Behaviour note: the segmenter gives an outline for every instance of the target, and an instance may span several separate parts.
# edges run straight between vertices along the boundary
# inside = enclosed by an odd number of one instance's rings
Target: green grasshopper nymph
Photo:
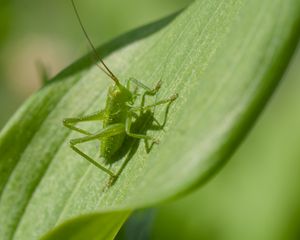
[[[115,179],[118,174],[116,174],[104,165],[102,165],[79,149],[76,145],[83,143],[96,140],[101,141],[100,154],[106,163],[111,163],[113,155],[122,147],[126,135],[133,138],[149,140],[153,141],[153,144],[159,142],[152,137],[145,134],[140,134],[131,132],[132,121],[139,117],[138,112],[147,111],[158,105],[169,104],[175,100],[179,95],[175,94],[168,98],[158,101],[151,105],[133,106],[139,94],[137,93],[138,89],[142,89],[142,102],[144,102],[146,96],[155,96],[161,86],[161,81],[152,89],[148,87],[134,78],[130,78],[127,80],[125,85],[122,85],[117,77],[112,72],[100,57],[90,39],[83,25],[76,7],[73,0],[71,0],[75,13],[84,34],[90,45],[97,60],[96,65],[115,83],[109,88],[107,96],[105,108],[102,110],[92,114],[84,116],[64,119],[63,124],[70,129],[85,135],[83,137],[70,140],[70,146],[74,151]],[[102,129],[95,133],[91,133],[74,125],[79,122],[86,122],[88,121],[103,121]],[[135,85],[135,90],[130,90],[130,83]]]

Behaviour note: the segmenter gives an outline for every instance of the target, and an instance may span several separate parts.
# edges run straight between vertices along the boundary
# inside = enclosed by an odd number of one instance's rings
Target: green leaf
[[[42,240],[56,240],[61,239],[68,240],[66,239],[79,240],[83,240],[90,239],[88,240],[97,239],[114,239],[114,238],[122,225],[128,216],[128,212],[123,213],[119,212],[112,212],[114,213],[88,215],[79,217],[66,222],[52,231],[42,238]]]
[[[223,165],[247,133],[267,101],[285,70],[299,38],[300,17],[300,4],[298,0],[243,0],[209,1],[200,0],[195,2],[179,14],[128,34],[99,49],[106,62],[120,79],[134,77],[153,87],[160,78],[164,81],[158,98],[165,98],[175,93],[179,93],[179,98],[171,106],[164,131],[147,131],[160,140],[160,144],[146,154],[143,142],[129,142],[123,146],[124,150],[128,147],[126,156],[113,164],[112,168],[116,171],[126,160],[127,163],[114,185],[107,188],[108,176],[80,157],[69,148],[68,141],[78,135],[62,127],[62,118],[90,113],[104,107],[107,88],[111,81],[85,58],[69,68],[31,98],[27,102],[10,121],[0,135],[0,239],[35,239],[66,220],[79,215],[120,210],[128,210],[149,206],[174,197],[200,185],[219,168]],[[90,156],[98,156],[96,143],[84,147]],[[163,118],[165,108],[156,108],[155,117],[159,119]],[[99,129],[100,125],[86,124],[85,127],[91,131]],[[139,131],[146,131],[146,127],[139,127]]]

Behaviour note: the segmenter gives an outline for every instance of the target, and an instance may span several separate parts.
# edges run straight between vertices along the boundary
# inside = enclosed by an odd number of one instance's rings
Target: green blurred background
[[[299,49],[288,71],[269,104],[246,139],[226,166],[212,180],[199,190],[177,201],[159,207],[153,224],[152,239],[225,240],[285,240],[300,239],[300,173],[300,107],[300,52]],[[82,55],[87,53],[89,49],[76,20],[69,1],[39,1],[35,0],[21,1],[2,1],[0,8],[0,129],[23,101],[41,86],[41,70],[38,66],[43,65],[51,77]],[[88,32],[96,46],[126,31],[167,15],[187,5],[192,0],[95,0],[81,1],[77,0],[77,4]]]

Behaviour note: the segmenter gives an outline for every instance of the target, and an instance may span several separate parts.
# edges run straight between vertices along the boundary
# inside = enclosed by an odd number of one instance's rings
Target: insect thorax
[[[116,85],[112,85],[109,89],[105,108],[106,118],[104,122],[104,127],[111,124],[116,123],[125,123],[129,109],[128,104],[132,99],[132,94],[126,88],[121,85],[120,86]]]

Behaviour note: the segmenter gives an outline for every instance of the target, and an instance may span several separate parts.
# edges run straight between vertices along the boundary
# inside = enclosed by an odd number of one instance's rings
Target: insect
[[[131,131],[133,120],[138,118],[140,113],[153,109],[156,105],[169,104],[175,100],[179,95],[175,94],[168,98],[161,100],[149,105],[144,105],[146,95],[147,96],[155,96],[161,87],[161,81],[158,82],[154,88],[150,88],[134,78],[129,78],[123,86],[119,80],[108,67],[98,54],[83,25],[74,1],[71,0],[72,5],[81,28],[86,38],[90,45],[97,60],[96,64],[113,82],[108,91],[105,107],[103,110],[84,116],[64,119],[63,122],[64,126],[70,129],[78,132],[84,135],[83,137],[77,138],[70,140],[70,147],[77,153],[113,178],[118,176],[106,166],[107,163],[111,163],[113,155],[122,147],[126,135],[133,138],[149,140],[153,141],[153,143],[157,143],[158,141],[149,135],[136,133]],[[76,145],[95,140],[101,141],[100,150],[100,156],[105,160],[105,164],[101,164],[89,156],[78,148]],[[77,123],[82,122],[87,122],[89,121],[102,121],[102,129],[95,133],[91,133],[83,129],[76,126]],[[141,97],[141,102],[144,103],[135,107],[134,104],[139,96]],[[131,90],[131,84],[135,85],[134,90]],[[137,93],[139,89],[143,90],[142,94]]]

